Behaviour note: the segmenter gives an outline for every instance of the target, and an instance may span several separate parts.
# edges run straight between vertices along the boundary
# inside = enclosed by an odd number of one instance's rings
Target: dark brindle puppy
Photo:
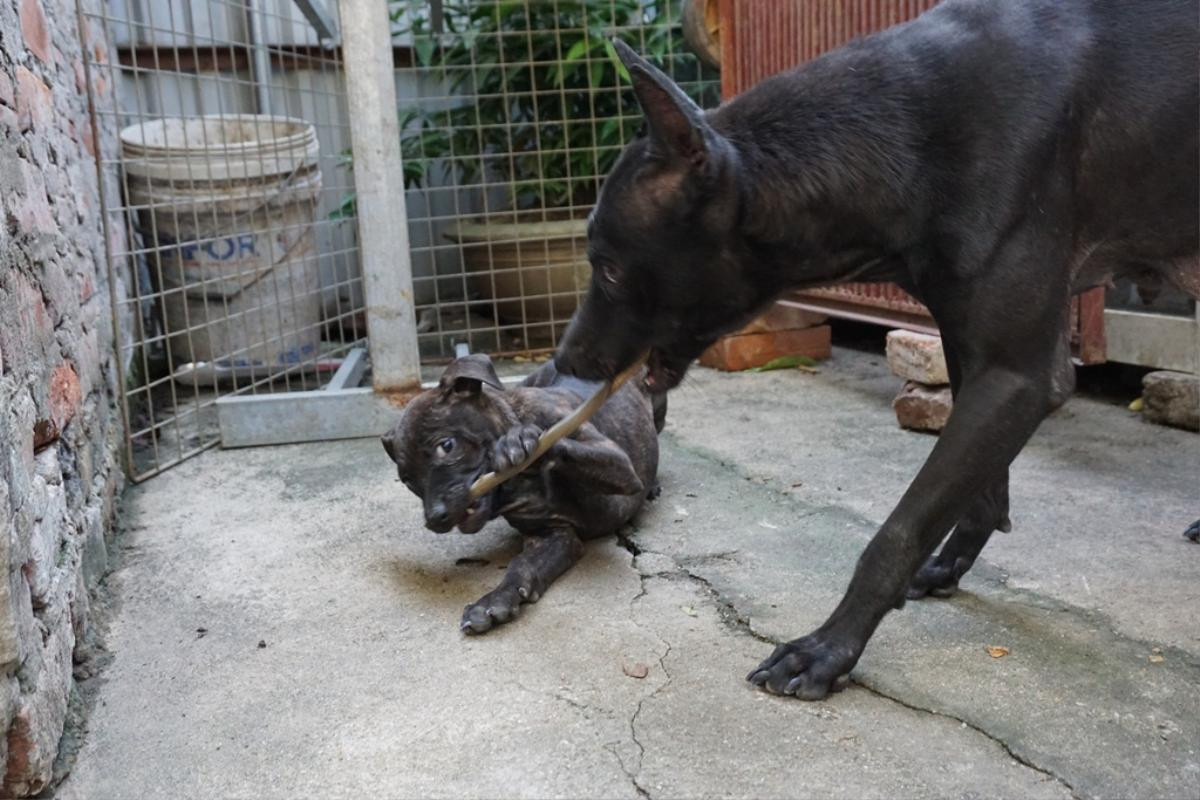
[[[955,398],[954,412],[925,465],[861,558],[843,600],[818,630],[781,646],[749,676],[752,682],[774,692],[821,699],[853,667],[883,616],[907,597],[949,593],[976,559],[994,529],[1008,530],[1008,467],[1045,415],[1065,401],[1073,387],[1068,315],[1070,294],[1123,274],[1172,284],[1200,296],[1198,172],[1198,8],[1195,0],[948,0],[914,21],[857,41],[759,85],[714,111],[702,112],[660,72],[626,48],[621,51],[648,123],[646,134],[630,144],[608,177],[588,231],[593,284],[557,355],[560,370],[588,378],[609,377],[652,346],[650,384],[658,389],[675,386],[689,365],[716,337],[741,325],[786,290],[852,281],[895,281],[926,303],[940,327]]]
[[[542,366],[518,387],[506,392],[486,355],[470,355],[451,362],[436,387],[411,400],[397,424],[382,440],[406,487],[423,500],[426,526],[439,534],[457,527],[462,533],[474,533],[499,515],[526,537],[523,551],[511,561],[501,585],[465,609],[460,626],[468,633],[480,633],[516,617],[523,602],[536,602],[554,580],[577,562],[582,553],[582,540],[615,533],[637,513],[649,493],[655,491],[658,454],[657,435],[665,420],[666,395],[651,395],[642,380],[630,380],[574,435],[560,441],[533,466],[474,503],[469,503],[468,488],[485,472],[502,470],[525,459],[535,446],[540,433],[571,412],[599,387],[599,382],[588,382],[558,373],[552,361]]]

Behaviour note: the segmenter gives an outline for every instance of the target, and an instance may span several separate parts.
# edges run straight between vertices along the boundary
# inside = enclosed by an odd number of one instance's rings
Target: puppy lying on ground
[[[560,441],[533,466],[472,504],[468,488],[480,475],[519,463],[535,448],[539,435],[594,393],[601,383],[585,381],[558,373],[551,360],[528,377],[520,386],[506,392],[486,355],[460,357],[448,366],[436,387],[411,400],[396,426],[383,437],[384,448],[397,465],[400,481],[423,501],[426,527],[441,534],[457,527],[462,533],[474,533],[499,515],[524,535],[524,549],[510,564],[500,585],[464,610],[460,628],[469,633],[481,633],[516,617],[523,602],[536,602],[552,582],[580,559],[583,540],[615,533],[639,511],[645,499],[657,492],[658,435],[666,417],[666,394],[651,395],[640,378],[628,381],[573,435]]]

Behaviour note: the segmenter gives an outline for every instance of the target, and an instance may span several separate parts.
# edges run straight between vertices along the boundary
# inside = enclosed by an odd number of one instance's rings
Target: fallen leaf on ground
[[[1009,648],[1002,646],[986,646],[985,649],[988,654],[993,658],[1001,658],[1010,654]]]
[[[748,372],[760,372],[783,369],[796,368],[811,368],[815,366],[817,362],[812,358],[802,355],[790,355],[780,357],[772,360],[763,365],[745,370]]]
[[[1147,659],[1152,663],[1162,663],[1165,659],[1163,655],[1157,654],[1151,654]]]
[[[648,676],[649,668],[645,663],[637,662],[632,664],[622,663],[622,670],[627,676],[638,679],[642,679]]]
[[[693,617],[697,615],[695,608],[690,606],[681,606],[681,610],[688,615]]]
[[[1128,409],[1133,412],[1141,412],[1144,407],[1144,400],[1142,397],[1138,397],[1129,404]]]

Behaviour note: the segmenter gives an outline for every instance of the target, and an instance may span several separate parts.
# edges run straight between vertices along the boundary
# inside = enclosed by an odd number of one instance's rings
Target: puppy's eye
[[[456,444],[454,438],[449,437],[440,441],[437,446],[438,452],[443,455],[447,455],[454,450]]]

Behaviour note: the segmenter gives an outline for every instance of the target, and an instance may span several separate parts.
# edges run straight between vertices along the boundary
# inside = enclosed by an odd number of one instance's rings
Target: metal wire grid
[[[707,107],[719,101],[719,77],[684,44],[680,23],[680,0],[391,0],[408,205],[408,219],[422,363],[432,365],[450,359],[456,342],[493,355],[540,359],[554,347],[589,280],[584,223],[605,174],[641,122],[641,113],[608,41],[617,35],[658,62],[694,98]]]
[[[212,117],[234,127],[241,140],[264,141],[281,130],[260,118],[237,118],[242,114],[269,114],[298,119],[313,126],[319,147],[314,163],[297,161],[287,175],[259,175],[256,165],[236,164],[237,147],[214,136],[214,124],[189,126],[182,135],[188,146],[217,147],[218,163],[212,169],[246,185],[236,191],[258,200],[218,208],[218,203],[182,205],[163,196],[211,189],[217,195],[231,187],[191,172],[167,179],[161,195],[147,191],[127,154],[101,160],[100,181],[120,181],[122,206],[104,208],[105,222],[125,234],[109,237],[110,270],[129,264],[136,276],[129,298],[114,298],[130,476],[139,481],[219,442],[214,401],[221,395],[318,388],[322,380],[365,335],[362,288],[352,209],[341,207],[354,188],[344,157],[350,140],[339,49],[321,40],[291,0],[109,0],[91,12],[81,8],[81,23],[100,28],[118,56],[114,63],[102,47],[88,49],[85,67],[95,126],[150,132],[158,119]],[[190,272],[183,265],[198,253],[217,260],[236,251],[237,258],[224,271]],[[133,336],[123,338],[116,320],[132,318]],[[107,82],[113,93],[96,90]]]

